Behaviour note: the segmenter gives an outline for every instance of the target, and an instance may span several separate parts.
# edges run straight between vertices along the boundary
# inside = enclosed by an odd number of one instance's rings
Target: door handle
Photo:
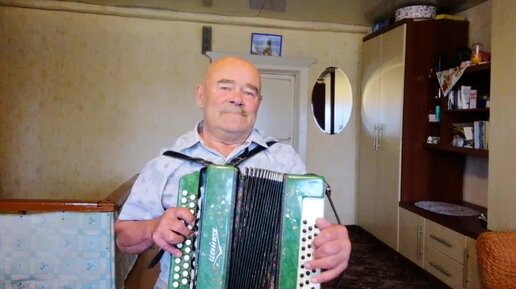
[[[374,136],[374,147],[375,151],[379,151],[380,147],[381,147],[380,140],[380,139],[382,135],[381,131],[383,130],[383,125],[380,123],[378,123],[374,125],[374,131],[375,129]]]

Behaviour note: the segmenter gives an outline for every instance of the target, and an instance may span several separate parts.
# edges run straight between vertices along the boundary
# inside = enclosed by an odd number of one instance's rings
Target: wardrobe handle
[[[436,241],[450,248],[454,246],[445,240],[432,234],[430,234],[430,237]]]
[[[440,266],[431,262],[429,262],[429,266],[430,265],[440,272],[448,277],[452,277],[452,274],[450,273],[446,270]]]
[[[466,248],[464,249],[463,264],[463,288],[467,288],[468,278],[468,266],[469,258],[468,249]]]
[[[374,125],[375,132],[374,133],[374,147],[375,151],[379,151],[380,147],[381,147],[380,143],[381,135],[381,131],[383,127],[382,124],[378,123]]]
[[[421,240],[422,230],[421,226],[418,225],[417,228],[417,254],[416,259],[419,260],[420,260],[422,254],[421,247]]]

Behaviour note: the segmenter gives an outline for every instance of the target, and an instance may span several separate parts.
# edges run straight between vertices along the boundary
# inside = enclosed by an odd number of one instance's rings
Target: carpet
[[[348,268],[343,275],[342,280],[336,279],[330,282],[323,284],[322,289],[450,289],[446,285],[396,252],[363,229],[358,226],[347,226],[352,244],[352,251]]]

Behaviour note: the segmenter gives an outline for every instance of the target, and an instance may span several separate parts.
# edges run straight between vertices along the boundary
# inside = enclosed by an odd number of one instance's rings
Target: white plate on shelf
[[[480,212],[474,209],[460,205],[451,203],[431,201],[420,201],[415,203],[415,206],[435,213],[452,216],[475,216],[480,215]]]

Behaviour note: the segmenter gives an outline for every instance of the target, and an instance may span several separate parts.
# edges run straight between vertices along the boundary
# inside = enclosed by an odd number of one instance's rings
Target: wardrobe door
[[[376,199],[378,203],[379,225],[378,237],[393,249],[397,249],[398,215],[398,206],[400,198],[401,170],[401,149],[402,127],[404,84],[405,56],[405,38],[406,24],[382,34],[380,85],[379,122],[377,126],[378,136],[378,178],[379,188]]]
[[[363,42],[363,65],[361,115],[361,124],[359,146],[359,188],[357,204],[357,220],[359,225],[369,232],[374,234],[378,229],[378,223],[376,219],[377,205],[374,199],[378,190],[378,185],[377,180],[378,176],[377,167],[378,169],[376,143],[376,126],[378,123],[380,83],[381,51],[381,35]]]

